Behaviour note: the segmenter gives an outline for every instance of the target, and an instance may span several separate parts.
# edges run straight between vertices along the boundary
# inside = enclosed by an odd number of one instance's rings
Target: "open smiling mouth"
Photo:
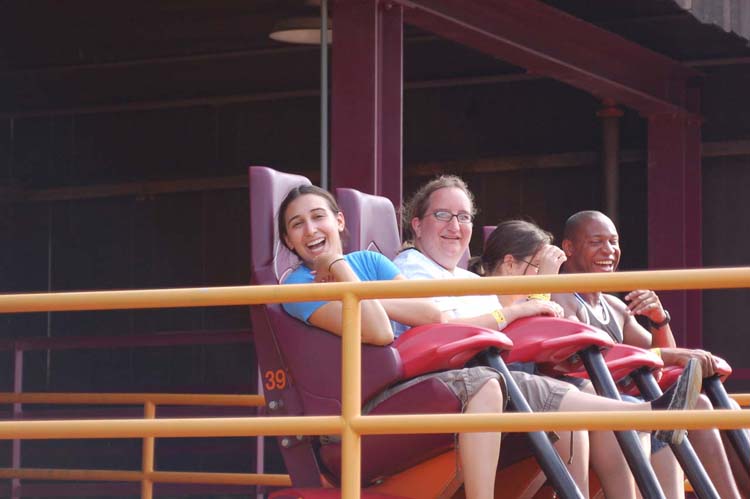
[[[324,245],[326,241],[324,237],[320,237],[306,244],[306,247],[311,250],[314,251],[321,249]]]

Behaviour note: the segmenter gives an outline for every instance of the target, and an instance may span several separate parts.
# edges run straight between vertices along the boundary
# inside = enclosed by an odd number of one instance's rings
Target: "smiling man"
[[[665,365],[684,365],[693,357],[700,362],[705,376],[714,375],[716,368],[716,360],[709,352],[694,349],[678,348],[669,324],[670,316],[654,291],[640,289],[626,294],[623,301],[616,296],[599,292],[589,293],[553,294],[552,299],[563,306],[566,317],[574,318],[604,330],[617,342],[653,350],[662,357]],[[581,211],[571,216],[566,222],[562,244],[567,260],[562,268],[565,273],[590,273],[613,272],[617,269],[621,255],[618,232],[611,219],[599,211]],[[742,469],[741,463],[729,445],[723,446],[717,430],[690,431],[691,441],[702,460],[721,497],[740,497],[734,478],[736,476],[744,491],[748,487],[747,476]],[[665,475],[669,475],[668,482],[680,478],[672,472],[677,464],[670,452],[657,452],[652,457],[652,463],[666,490],[672,486],[663,482]],[[712,409],[711,402],[702,394],[695,409]],[[647,319],[648,330],[640,325],[635,318],[640,315]],[[725,447],[729,450],[732,474]]]
[[[695,358],[701,363],[705,377],[715,374],[716,361],[709,352],[675,347],[676,343],[669,324],[670,318],[668,311],[664,309],[657,294],[651,290],[636,290],[626,294],[623,301],[613,295],[598,292],[559,295],[554,298],[565,308],[566,316],[575,316],[580,320],[596,326],[606,331],[618,342],[645,348],[658,348],[666,365],[685,365],[690,358]],[[602,273],[613,272],[617,269],[621,255],[618,232],[613,222],[603,213],[596,211],[582,211],[571,216],[566,223],[562,244],[567,259],[563,270],[568,273]],[[648,330],[635,321],[637,315],[645,316],[648,323]]]

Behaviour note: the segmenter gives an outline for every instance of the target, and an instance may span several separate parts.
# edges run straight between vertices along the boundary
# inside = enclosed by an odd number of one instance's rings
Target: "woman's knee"
[[[704,394],[700,394],[696,402],[695,409],[698,410],[712,410],[713,406],[708,397]]]
[[[505,404],[504,394],[498,379],[488,379],[485,383],[476,393],[469,402],[470,408],[473,412],[502,412]]]
[[[592,383],[590,381],[585,383],[580,386],[580,391],[586,393],[588,393],[594,395],[598,395]]]

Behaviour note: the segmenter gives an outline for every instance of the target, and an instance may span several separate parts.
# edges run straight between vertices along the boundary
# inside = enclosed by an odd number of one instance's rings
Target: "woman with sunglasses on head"
[[[281,204],[278,217],[278,234],[285,245],[299,257],[302,263],[283,283],[337,282],[403,279],[394,264],[381,254],[369,251],[360,251],[343,255],[341,237],[345,224],[344,216],[333,197],[326,191],[314,186],[305,185],[292,189]],[[365,414],[398,393],[408,385],[434,379],[452,393],[465,413],[502,413],[506,401],[504,380],[499,372],[487,367],[474,367],[465,369],[428,374],[387,389],[379,394],[362,409]],[[386,345],[394,341],[390,318],[413,326],[425,323],[441,322],[441,314],[429,300],[392,300],[365,300],[361,302],[362,342],[376,345]],[[496,471],[500,447],[500,433],[465,433],[458,436],[458,447],[467,498],[488,499],[493,497]],[[324,302],[285,303],[283,307],[287,313],[302,321],[337,335],[342,333],[342,314],[341,301]],[[453,412],[454,403],[451,408],[445,408],[443,412]]]
[[[472,195],[464,181],[455,176],[442,176],[429,182],[417,191],[404,208],[404,226],[409,229],[411,246],[400,253],[394,261],[406,278],[427,279],[479,278],[478,275],[457,266],[467,249],[472,233],[475,208]],[[562,316],[562,307],[547,300],[534,299],[517,301],[513,300],[505,308],[495,295],[477,296],[435,297],[433,302],[443,314],[445,321],[470,324],[500,331],[516,319],[537,315]],[[652,406],[647,403],[634,404],[605,398],[583,392],[567,382],[521,372],[510,372],[534,412],[568,411],[651,410]],[[591,462],[597,471],[608,498],[635,498],[636,488],[612,432],[605,432],[609,438],[593,440],[595,448]],[[585,496],[588,492],[589,432],[579,431],[561,434],[556,447]],[[653,403],[653,408],[683,409],[692,407],[697,396],[698,382],[700,377],[699,366],[693,365],[686,377],[681,380],[680,397],[673,397],[669,394]],[[509,261],[505,268],[519,275],[537,265],[546,272],[559,269],[560,254],[554,249],[545,246],[535,248],[522,256],[529,262]],[[673,433],[657,433],[658,438],[681,440],[684,430]],[[398,326],[397,333],[405,331],[408,326]],[[612,454],[618,459],[605,459]]]

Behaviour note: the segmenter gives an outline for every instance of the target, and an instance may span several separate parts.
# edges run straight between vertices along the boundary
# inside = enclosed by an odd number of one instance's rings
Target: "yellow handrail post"
[[[351,293],[345,293],[342,300],[342,395],[342,412],[344,423],[342,431],[342,499],[360,499],[361,470],[361,441],[359,433],[354,430],[351,424],[352,420],[360,416],[361,396],[361,310],[359,298]]]
[[[154,472],[154,459],[155,437],[143,437],[142,460],[142,467],[143,477],[141,481],[141,499],[152,499],[153,495],[153,482],[150,475]],[[144,405],[144,419],[155,419],[156,407],[152,401],[147,401]]]

